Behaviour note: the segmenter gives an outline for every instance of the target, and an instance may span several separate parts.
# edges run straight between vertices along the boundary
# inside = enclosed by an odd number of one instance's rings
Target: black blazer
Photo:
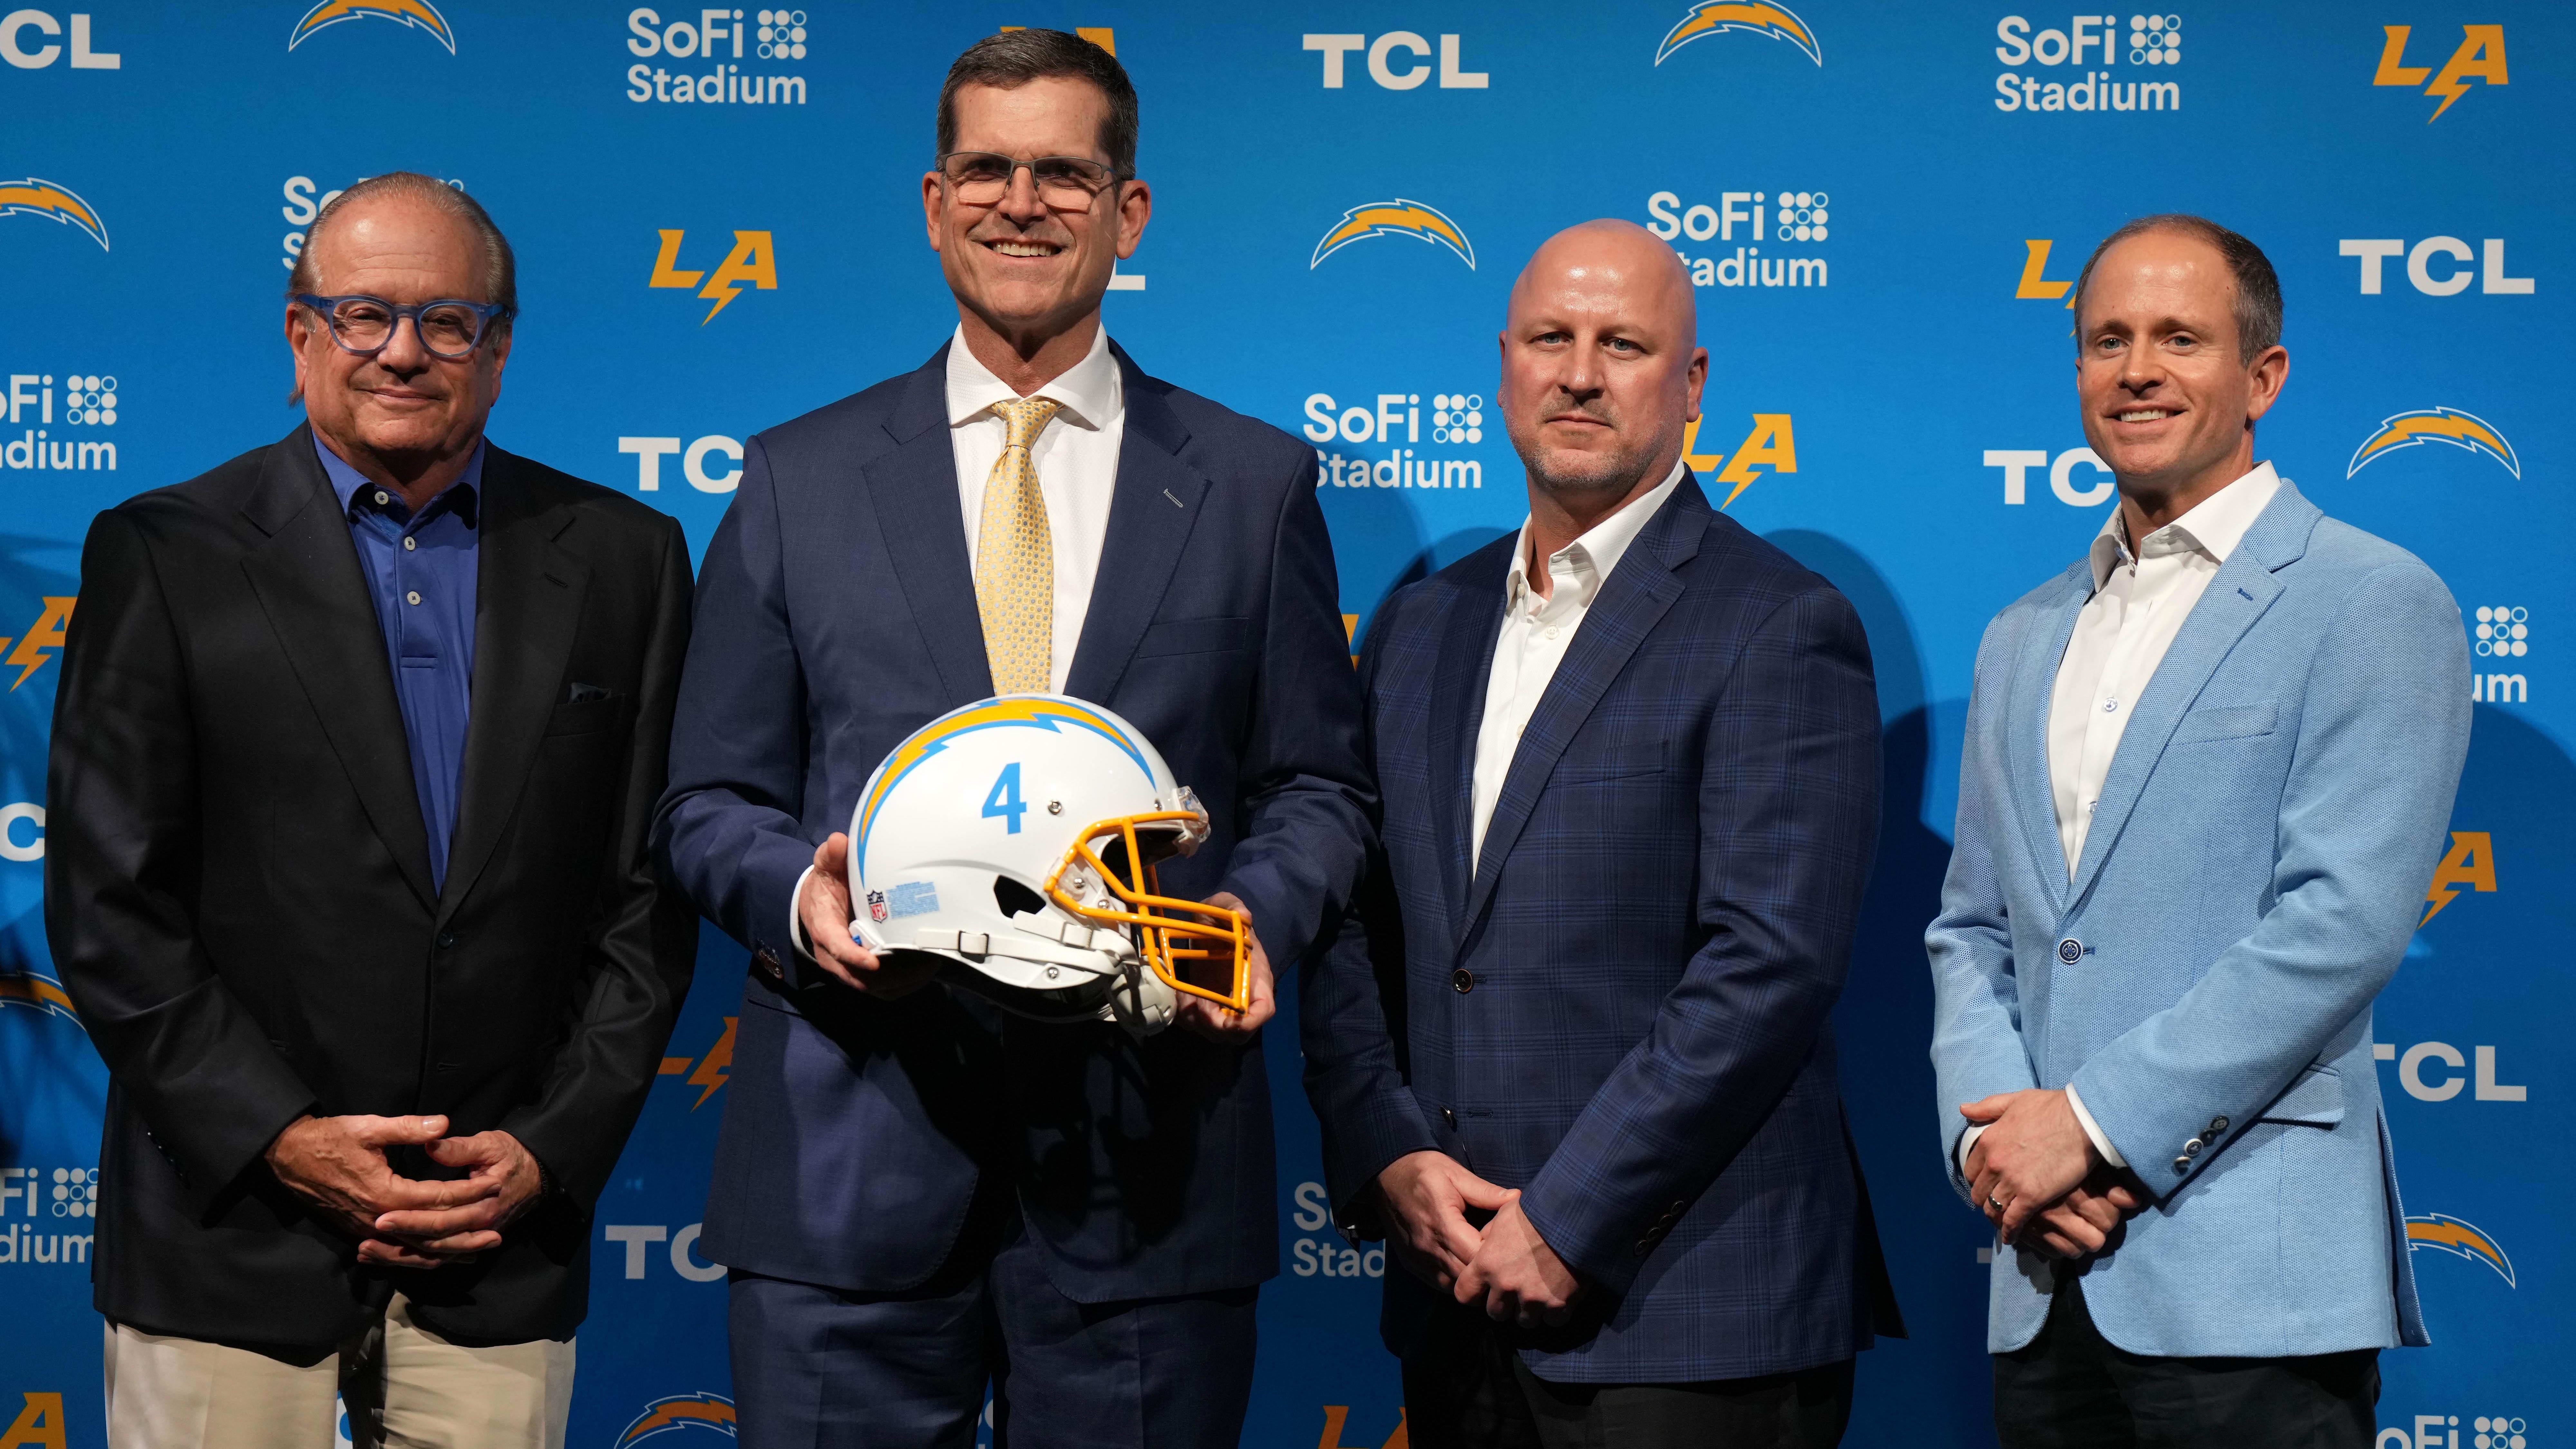
[[[385,647],[353,541],[305,427],[278,443],[100,514],[89,533],[52,733],[45,916],[54,961],[110,1071],[94,1270],[96,1306],[112,1320],[191,1337],[305,1346],[334,1345],[398,1287],[433,1331],[473,1343],[567,1336],[586,1312],[588,1213],[651,1086],[694,962],[694,913],[659,889],[644,851],[689,627],[690,572],[677,522],[633,501],[492,447],[482,475],[475,665],[460,806],[443,893],[430,890],[426,839]],[[507,1129],[545,1165],[558,1188],[476,1263],[428,1270],[372,1270],[268,1171],[261,1154],[284,1125],[305,1114],[448,1114],[455,1134]],[[407,1150],[395,1167],[413,1176],[458,1176]]]

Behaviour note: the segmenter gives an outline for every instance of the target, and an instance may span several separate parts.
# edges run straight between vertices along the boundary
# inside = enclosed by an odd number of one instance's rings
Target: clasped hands
[[[264,1157],[279,1180],[314,1205],[329,1224],[359,1241],[358,1260],[371,1266],[425,1268],[467,1261],[502,1244],[501,1228],[522,1213],[537,1196],[544,1176],[535,1158],[509,1133],[495,1130],[463,1137],[447,1136],[447,1117],[306,1116],[289,1125],[268,1148]],[[416,1145],[441,1166],[471,1168],[469,1176],[455,1180],[422,1180],[401,1176],[386,1162],[386,1147]]]
[[[2140,1202],[2095,1148],[2062,1090],[2034,1089],[1993,1095],[1958,1109],[1971,1125],[1984,1125],[1962,1168],[1978,1206],[1995,1225],[2003,1241],[2072,1260],[2100,1252],[2123,1219],[2139,1210]]]
[[[892,1001],[914,993],[936,976],[941,960],[923,951],[883,957],[852,937],[853,907],[848,884],[849,836],[835,832],[819,846],[796,907],[818,966],[861,994]],[[1250,940],[1248,970],[1250,991],[1247,1011],[1236,1013],[1198,996],[1181,994],[1175,1023],[1221,1045],[1247,1045],[1276,1011],[1273,971],[1257,935]],[[1234,913],[1250,928],[1251,915],[1239,898],[1222,891],[1208,898],[1205,904]]]
[[[1383,1169],[1376,1180],[1388,1222],[1388,1250],[1402,1267],[1452,1295],[1462,1306],[1481,1307],[1489,1318],[1526,1329],[1564,1324],[1584,1284],[1542,1238],[1520,1207],[1521,1193],[1486,1181],[1443,1152],[1427,1150],[1407,1154]],[[1468,1207],[1495,1214],[1481,1231],[1465,1221]]]

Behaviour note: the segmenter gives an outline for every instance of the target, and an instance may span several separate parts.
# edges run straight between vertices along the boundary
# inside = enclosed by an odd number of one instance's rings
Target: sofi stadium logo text
[[[639,60],[627,68],[625,95],[631,102],[745,106],[807,104],[807,81],[805,75],[773,69],[806,61],[813,36],[809,12],[801,9],[763,9],[707,8],[665,20],[655,9],[638,7],[628,14],[625,49]],[[656,58],[691,63],[684,68],[646,64]]]
[[[1432,457],[1411,447],[1427,440],[1436,445],[1469,446],[1483,443],[1487,418],[1485,397],[1464,391],[1423,394],[1416,392],[1362,394],[1345,408],[1332,394],[1318,392],[1305,398],[1303,434],[1314,443],[1375,444],[1374,455],[1349,455],[1318,446],[1319,485],[1334,487],[1477,489],[1482,487],[1482,462],[1478,458]]]
[[[1994,108],[2005,112],[2052,113],[2151,112],[2179,111],[2183,102],[2180,82],[2165,77],[2183,61],[2182,26],[2179,14],[2139,14],[2124,17],[2114,14],[2073,15],[2062,27],[2044,22],[2041,29],[2021,15],[2006,15],[1996,25],[1995,58],[2009,69],[1994,78]]]
[[[116,378],[104,374],[8,374],[6,394],[0,394],[0,420],[16,431],[0,442],[0,469],[38,471],[114,471],[118,465],[117,445],[99,435],[116,424],[120,415]]]
[[[1648,196],[1646,230],[1669,242],[1743,242],[1728,254],[1694,257],[1680,245],[1675,246],[1696,287],[1826,287],[1830,275],[1824,257],[1783,255],[1782,245],[1805,246],[1823,244],[1833,232],[1830,198],[1824,191],[1784,190],[1772,191],[1721,191],[1714,205],[1704,201],[1685,205],[1681,194],[1666,189]],[[1771,242],[1774,254],[1765,258],[1761,243]]]

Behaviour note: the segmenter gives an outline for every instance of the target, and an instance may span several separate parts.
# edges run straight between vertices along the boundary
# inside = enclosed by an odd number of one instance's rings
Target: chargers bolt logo
[[[79,1017],[72,1001],[58,982],[51,978],[31,971],[0,973],[0,1007],[22,1006],[43,1014],[57,1016],[77,1022]]]
[[[441,14],[426,0],[323,0],[304,15],[292,31],[287,48],[290,52],[317,31],[336,24],[370,17],[385,19],[427,32],[453,54],[456,48],[453,32]]]
[[[1474,269],[1475,260],[1471,244],[1454,221],[1426,203],[1397,198],[1390,201],[1369,203],[1350,209],[1321,240],[1310,262],[1310,271],[1335,252],[1359,240],[1380,235],[1407,235],[1451,251]]]
[[[89,204],[65,187],[33,176],[0,183],[0,215],[22,213],[47,217],[59,223],[75,227],[87,234],[105,250],[109,250],[109,240],[103,224]]]
[[[2462,1258],[2485,1263],[2494,1270],[2511,1286],[2517,1286],[2514,1269],[2501,1248],[2486,1234],[2472,1224],[2446,1214],[2430,1213],[2406,1218],[2406,1233],[2410,1251],[2428,1248]]]
[[[2484,420],[2455,408],[2438,407],[2395,414],[2385,419],[2355,452],[2347,471],[2348,479],[2373,460],[2397,449],[2416,446],[2427,441],[2440,442],[2492,457],[2518,479],[2521,474],[2514,450],[2497,429]]]
[[[730,1398],[704,1391],[693,1394],[674,1395],[653,1401],[613,1441],[617,1449],[623,1449],[654,1436],[693,1428],[713,1431],[728,1439],[737,1438],[736,1411]]]
[[[1822,62],[1819,44],[1803,20],[1781,5],[1770,3],[1728,3],[1698,4],[1663,37],[1653,64],[1658,66],[1677,49],[1696,40],[1725,31],[1744,30],[1789,42],[1821,67]]]

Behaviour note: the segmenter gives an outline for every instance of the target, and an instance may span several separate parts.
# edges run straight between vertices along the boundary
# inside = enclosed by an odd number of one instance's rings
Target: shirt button
[[[1559,628],[1554,626],[1546,628],[1544,637],[1549,640],[1556,640],[1559,636]]]
[[[385,491],[379,490],[373,493],[373,501],[379,505],[389,504],[390,500],[389,496]]]
[[[2105,712],[2115,712],[2119,707],[2119,701],[2115,698],[2111,698],[2104,701],[2103,708]]]
[[[1464,995],[1474,988],[1475,980],[1472,972],[1462,967],[1453,971],[1450,983],[1456,992]]]
[[[406,551],[417,550],[417,540],[415,536],[405,535],[402,541],[403,546]]]
[[[411,591],[406,594],[407,603],[417,607],[422,601],[422,595],[417,591]]]

